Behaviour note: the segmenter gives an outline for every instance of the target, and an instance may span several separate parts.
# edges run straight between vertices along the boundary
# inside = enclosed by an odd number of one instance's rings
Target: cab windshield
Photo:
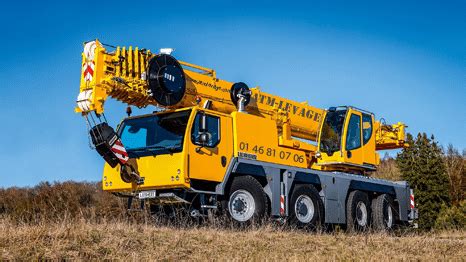
[[[320,151],[326,153],[331,156],[335,152],[340,151],[341,147],[341,140],[343,129],[344,121],[346,114],[347,110],[346,109],[342,110],[331,111],[327,112],[325,120],[322,127],[322,131],[320,139]]]
[[[167,113],[127,119],[123,121],[119,133],[123,144],[131,157],[137,157],[151,155],[164,154],[177,152],[181,152],[184,138],[191,111],[191,110]]]

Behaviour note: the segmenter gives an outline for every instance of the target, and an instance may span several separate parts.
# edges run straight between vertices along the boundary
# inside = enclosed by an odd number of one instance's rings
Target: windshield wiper
[[[155,155],[157,150],[166,150],[172,153],[179,151],[181,144],[181,143],[170,146],[160,146],[156,145],[152,146],[138,148],[132,149],[128,149],[129,153],[134,153],[136,154],[142,152],[146,152],[152,154],[150,155]]]
[[[166,147],[166,149],[167,149],[172,153],[176,152],[180,150],[181,143],[180,143],[173,145],[169,147]]]
[[[165,147],[159,146],[151,146],[149,147],[144,147],[132,149],[128,149],[129,153],[146,152],[151,154],[152,155],[156,154],[155,153],[154,150],[161,149],[165,149]]]

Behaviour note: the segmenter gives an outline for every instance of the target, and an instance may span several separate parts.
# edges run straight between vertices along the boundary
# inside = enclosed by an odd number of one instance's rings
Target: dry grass
[[[247,230],[228,229],[209,226],[204,227],[178,228],[145,224],[131,224],[122,222],[106,223],[91,223],[87,222],[36,224],[37,225],[11,223],[3,218],[0,222],[0,259],[17,259],[21,260],[56,259],[100,260],[107,259],[130,260],[285,260],[409,260],[464,260],[466,256],[466,235],[464,231],[451,231],[433,234],[429,233],[398,236],[382,234],[352,235],[342,233],[322,234],[279,228],[269,225]]]
[[[43,260],[47,259],[58,260],[68,259],[77,260],[102,260],[106,259],[127,260],[303,260],[419,260],[463,260],[466,256],[466,231],[445,231],[438,233],[419,233],[407,232],[388,235],[379,233],[359,235],[343,233],[312,233],[282,227],[269,223],[262,226],[245,229],[236,228],[222,218],[218,218],[211,222],[200,226],[195,223],[182,220],[173,222],[155,221],[145,213],[128,217],[125,211],[125,204],[123,200],[100,190],[100,184],[65,182],[52,184],[44,183],[32,188],[16,188],[0,189],[0,260]]]

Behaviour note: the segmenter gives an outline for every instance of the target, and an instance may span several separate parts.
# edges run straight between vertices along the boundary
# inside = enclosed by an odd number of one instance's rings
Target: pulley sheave
[[[151,96],[161,105],[166,106],[171,106],[180,102],[185,93],[186,85],[184,72],[179,62],[175,58],[170,55],[164,54],[158,54],[149,61],[148,70],[148,76],[147,80]]]
[[[249,104],[251,96],[251,92],[249,88],[246,83],[240,82],[238,82],[233,84],[230,90],[230,96],[231,100],[234,105],[237,105],[238,101],[240,96],[244,96],[244,106],[246,106]]]

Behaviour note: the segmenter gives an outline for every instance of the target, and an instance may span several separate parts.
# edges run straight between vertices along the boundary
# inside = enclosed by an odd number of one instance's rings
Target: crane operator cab
[[[345,106],[343,107],[332,107],[327,110],[324,120],[322,122],[318,145],[317,162],[314,167],[323,170],[337,170],[348,171],[352,170],[365,171],[375,171],[376,166],[379,162],[379,157],[376,151],[376,141],[374,127],[374,114],[353,107]]]

